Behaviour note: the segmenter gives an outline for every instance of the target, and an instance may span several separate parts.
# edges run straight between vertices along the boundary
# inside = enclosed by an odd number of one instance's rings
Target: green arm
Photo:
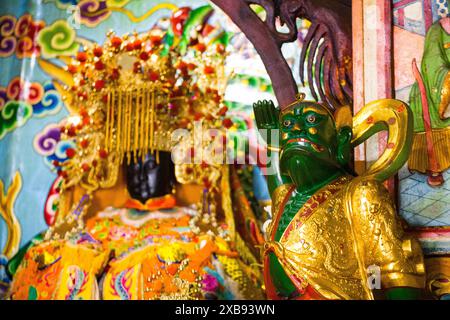
[[[277,187],[283,184],[290,183],[290,178],[281,174],[279,163],[279,152],[275,149],[279,147],[279,136],[275,135],[279,133],[279,115],[280,111],[274,105],[272,101],[263,100],[256,102],[253,106],[256,123],[261,135],[266,142],[268,147],[273,149],[267,152],[271,160],[270,165],[271,174],[267,176],[269,194],[272,194]],[[272,141],[272,139],[277,139],[278,136],[278,141]]]

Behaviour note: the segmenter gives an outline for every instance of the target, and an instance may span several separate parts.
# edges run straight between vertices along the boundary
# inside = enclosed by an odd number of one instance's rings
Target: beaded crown
[[[76,147],[65,151],[69,159],[60,165],[60,174],[65,180],[65,187],[81,183],[88,189],[111,186],[115,183],[117,166],[125,161],[130,162],[144,156],[149,152],[170,151],[175,143],[170,137],[174,130],[180,128],[192,129],[194,121],[201,121],[206,128],[222,128],[227,109],[222,101],[227,81],[224,68],[225,48],[223,44],[211,42],[207,45],[197,39],[191,39],[190,43],[181,50],[175,50],[167,46],[163,40],[165,35],[161,30],[153,30],[141,34],[125,35],[120,37],[111,32],[102,46],[94,45],[87,46],[72,59],[67,61],[65,86],[55,83],[63,94],[63,98],[72,113],[61,126],[62,139],[73,139]]]

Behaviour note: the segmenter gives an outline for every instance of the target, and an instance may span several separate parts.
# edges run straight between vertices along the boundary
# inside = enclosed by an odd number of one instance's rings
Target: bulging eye
[[[283,126],[286,127],[290,127],[292,123],[292,121],[288,119],[287,119],[283,121]]]
[[[306,119],[308,123],[315,123],[316,121],[316,116],[312,114],[308,115]]]

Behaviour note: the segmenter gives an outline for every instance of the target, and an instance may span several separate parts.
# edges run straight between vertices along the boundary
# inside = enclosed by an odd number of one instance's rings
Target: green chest
[[[290,279],[286,274],[282,266],[275,255],[271,253],[269,257],[270,265],[270,275],[274,286],[276,290],[278,295],[285,297],[291,297],[296,290],[295,286],[293,284]],[[275,235],[275,240],[278,241],[280,240],[284,232],[296,214],[306,202],[310,196],[302,195],[294,191],[290,198],[287,202],[281,215]]]

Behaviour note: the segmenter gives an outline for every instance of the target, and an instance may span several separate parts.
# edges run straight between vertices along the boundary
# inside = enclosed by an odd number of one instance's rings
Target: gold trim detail
[[[393,273],[381,274],[381,281],[386,288],[405,287],[409,287],[422,289],[424,286],[424,277],[420,275],[416,275],[399,272]]]
[[[297,104],[303,101],[305,101],[304,100],[306,96],[304,93],[298,93],[296,96],[296,97],[295,101],[294,101],[288,105],[282,108],[280,108],[284,111]]]
[[[22,179],[18,170],[14,176],[12,182],[7,190],[6,195],[4,192],[4,184],[2,180],[0,180],[0,215],[4,220],[6,224],[7,228],[7,237],[6,244],[2,251],[2,252],[7,258],[11,258],[16,253],[19,248],[21,237],[21,227],[15,215],[14,209],[14,205],[22,186]]]
[[[223,166],[222,169],[221,181],[222,201],[222,207],[225,214],[225,221],[227,225],[230,238],[234,240],[236,238],[235,225],[234,215],[231,200],[231,194],[229,176],[229,170],[228,166]]]
[[[426,268],[427,272],[427,283],[426,287],[428,291],[432,294],[434,298],[439,299],[441,296],[450,294],[450,257],[434,257],[432,258],[425,259]]]
[[[429,170],[428,165],[428,161],[426,137],[425,132],[414,133],[412,149],[408,162],[408,169],[424,173],[425,173]],[[444,129],[433,129],[432,133],[433,144],[436,160],[437,158],[439,166],[438,169],[440,173],[450,168],[450,152],[449,148],[450,142],[450,128],[446,128]]]
[[[352,147],[356,147],[381,130],[387,130],[389,134],[386,149],[376,162],[374,162],[364,175],[364,177],[382,182],[396,173],[404,164],[407,161],[411,146],[413,130],[413,115],[411,109],[406,104],[401,101],[393,99],[381,99],[370,103],[366,105],[357,113],[353,119],[353,134]]]
[[[448,118],[444,116],[445,113],[450,103],[450,72],[448,72],[445,78],[441,91],[440,101],[439,108],[438,110],[440,119],[444,119]]]

